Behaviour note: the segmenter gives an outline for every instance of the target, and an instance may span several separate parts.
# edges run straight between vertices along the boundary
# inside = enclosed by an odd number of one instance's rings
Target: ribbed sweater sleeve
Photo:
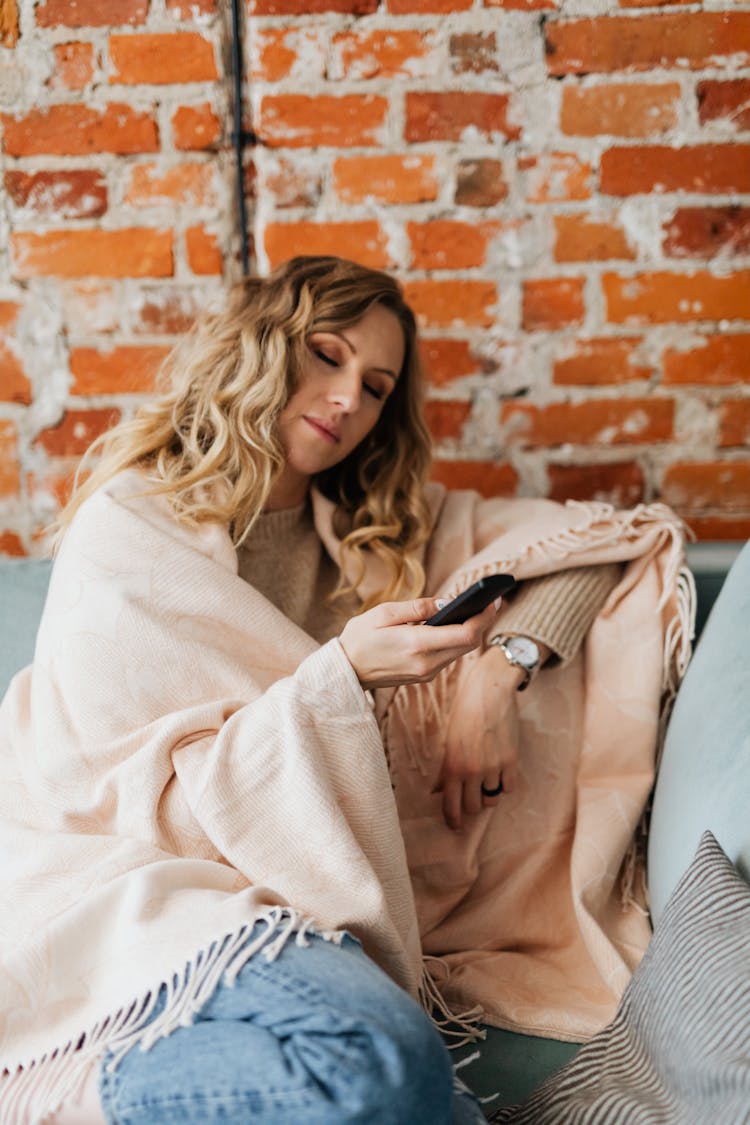
[[[576,653],[611,591],[620,579],[622,567],[619,563],[565,570],[521,583],[516,593],[504,602],[491,635],[495,636],[507,633],[528,636],[548,646],[562,663],[569,661]]]

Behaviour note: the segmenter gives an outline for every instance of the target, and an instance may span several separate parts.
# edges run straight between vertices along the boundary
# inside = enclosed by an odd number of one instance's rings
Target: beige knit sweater
[[[338,634],[348,618],[358,611],[359,601],[354,594],[331,604],[330,597],[336,588],[339,571],[317,535],[310,505],[307,501],[294,508],[264,513],[254,526],[248,539],[238,550],[239,575],[261,592],[287,617],[321,644]],[[564,571],[524,583],[503,604],[493,634],[509,633],[525,635],[547,645],[562,663],[567,663],[575,654],[610,592],[618,582],[622,568],[619,563]]]

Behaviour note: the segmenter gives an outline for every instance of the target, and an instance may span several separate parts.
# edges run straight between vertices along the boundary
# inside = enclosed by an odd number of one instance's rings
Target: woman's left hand
[[[457,694],[449,717],[444,756],[440,775],[433,792],[442,792],[442,810],[446,824],[453,829],[461,829],[465,816],[474,816],[484,808],[496,806],[504,793],[512,791],[517,781],[519,749],[518,685],[523,681],[524,673],[511,665],[497,646],[489,646],[478,660]],[[481,789],[496,790],[501,784],[503,789],[495,796],[486,796]]]

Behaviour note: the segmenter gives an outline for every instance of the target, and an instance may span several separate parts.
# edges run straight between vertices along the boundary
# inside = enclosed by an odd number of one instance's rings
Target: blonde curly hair
[[[398,283],[389,275],[337,257],[295,257],[265,278],[248,278],[232,289],[225,311],[201,318],[167,357],[157,379],[157,396],[92,444],[79,465],[74,492],[55,524],[58,543],[82,502],[123,468],[138,467],[148,476],[149,492],[166,494],[178,518],[196,522],[225,522],[237,547],[249,535],[285,462],[278,434],[278,418],[299,383],[308,337],[316,331],[338,331],[357,323],[372,305],[379,304],[395,314],[404,333],[403,368],[373,430],[341,463],[320,474],[314,482],[323,494],[336,503],[336,530],[342,539],[342,552],[354,562],[354,583],[340,585],[335,597],[354,590],[363,576],[367,551],[384,561],[390,581],[362,607],[384,599],[414,596],[422,591],[425,576],[418,555],[429,534],[430,516],[423,494],[431,459],[430,439],[422,415],[422,376],[415,319]]]

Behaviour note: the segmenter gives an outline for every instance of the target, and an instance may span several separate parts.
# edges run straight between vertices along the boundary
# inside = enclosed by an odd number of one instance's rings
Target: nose
[[[345,413],[353,413],[359,408],[361,394],[361,384],[358,373],[354,371],[341,369],[337,374],[336,378],[329,387],[328,399]]]

